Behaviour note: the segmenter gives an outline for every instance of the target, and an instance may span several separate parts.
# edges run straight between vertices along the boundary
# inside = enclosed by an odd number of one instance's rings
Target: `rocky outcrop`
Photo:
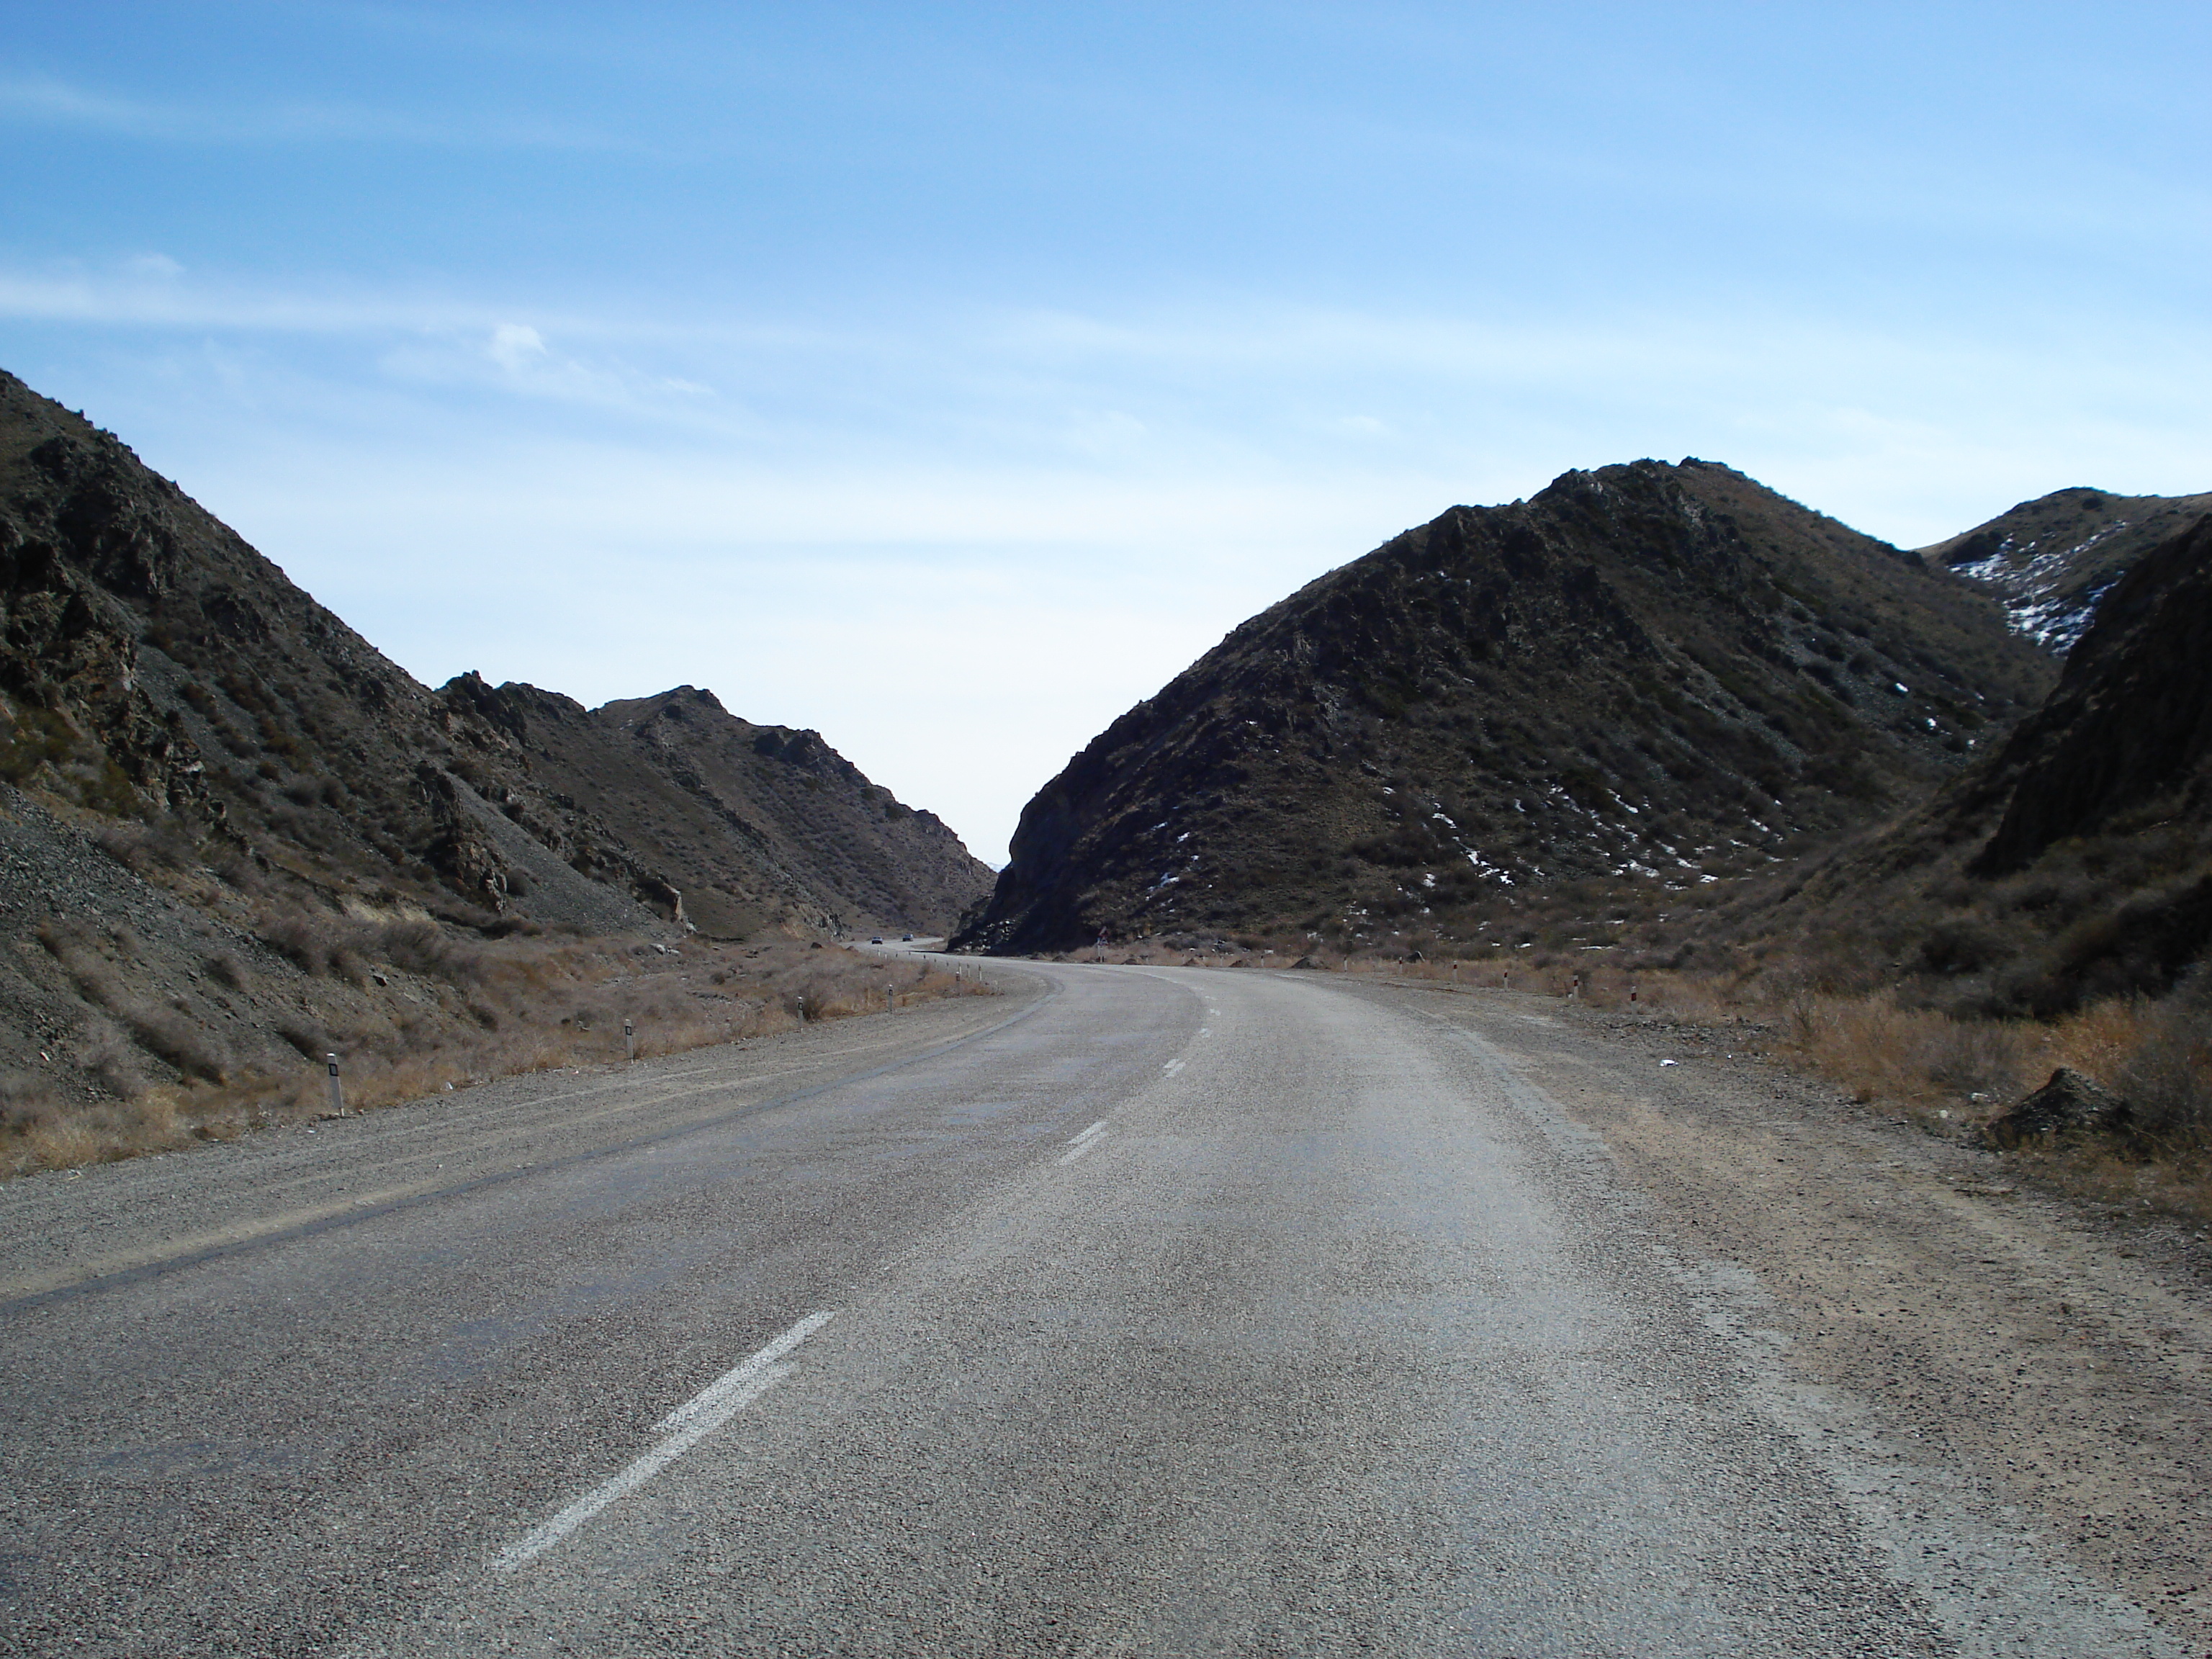
[[[2105,1133],[2124,1128],[2130,1113],[2127,1103],[2081,1073],[2061,1066],[2043,1086],[2021,1100],[1984,1127],[1983,1138],[1991,1146],[2010,1150],[2059,1136]]]
[[[991,873],[935,815],[900,803],[813,732],[756,725],[731,714],[711,692],[690,686],[588,710],[570,699],[522,684],[492,687],[473,674],[453,680],[440,694],[505,735],[529,765],[533,780],[556,801],[590,801],[607,835],[652,866],[669,894],[681,889],[684,919],[711,936],[740,937],[768,925],[826,931],[894,927],[904,931],[941,933],[990,890]],[[650,901],[666,913],[672,902],[664,895]]]

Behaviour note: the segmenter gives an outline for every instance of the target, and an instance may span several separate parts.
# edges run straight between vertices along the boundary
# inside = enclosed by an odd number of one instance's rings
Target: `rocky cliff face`
[[[2102,598],[2139,557],[2212,509],[2212,495],[2166,497],[2121,495],[2078,486],[2027,501],[1959,536],[1920,550],[1924,558],[1993,589],[2000,597],[2014,630],[2063,657],[2082,636]]]
[[[963,942],[1005,951],[1062,947],[1107,933],[1288,926],[1358,943],[1443,921],[1530,889],[1589,878],[1686,887],[1718,879],[1913,799],[2034,703],[2053,678],[2049,659],[2008,633],[1996,603],[1960,580],[1789,501],[1727,468],[1693,460],[1567,473],[1531,501],[1497,508],[1455,507],[1266,611],[1101,735],[1030,804],[991,902],[964,929]]]

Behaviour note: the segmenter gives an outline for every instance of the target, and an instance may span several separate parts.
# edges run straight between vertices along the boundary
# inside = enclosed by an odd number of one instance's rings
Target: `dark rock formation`
[[[1966,583],[1787,501],[1727,468],[1692,460],[1568,473],[1526,504],[1449,511],[1255,617],[1158,694],[1115,721],[1029,804],[988,908],[963,928],[962,943],[1008,951],[1062,948],[1099,933],[1285,926],[1371,941],[1529,889],[1588,878],[1684,887],[1717,878],[1914,799],[2042,695],[2052,674],[2047,658],[2008,633],[1995,602]]]
[[[1882,833],[1825,861],[1765,902],[1768,913],[1727,918],[1739,936],[1786,933],[1825,954],[1828,975],[1850,977],[1852,957],[1943,986],[1942,1000],[1960,1012],[2046,1017],[2107,997],[2166,994],[2212,949],[2212,517],[2205,517],[2141,556],[2107,595],[2047,701],[1983,758]]]
[[[2053,1136],[2106,1133],[2124,1127],[2130,1112],[2126,1103],[2088,1077],[2071,1068],[2060,1066],[2042,1087],[2021,1100],[1985,1126],[1982,1136],[1990,1146],[2013,1149]]]
[[[2103,830],[2124,815],[2156,806],[2201,818],[2204,814],[2212,757],[2212,518],[2208,516],[2143,556],[2104,599],[2094,622],[2067,660],[2064,674],[2046,705],[2013,732],[1990,769],[1985,787],[2007,797],[2002,817],[1974,866],[1977,873],[1996,874],[2021,867],[2055,841]]]
[[[738,938],[787,920],[829,930],[866,925],[940,933],[988,892],[992,876],[934,814],[903,805],[812,732],[757,726],[730,714],[710,692],[687,686],[590,710],[568,698],[518,684],[492,688],[474,674],[452,681],[441,694],[504,735],[552,799],[589,800],[610,833],[667,878],[647,900],[665,914],[674,902],[706,933]]]

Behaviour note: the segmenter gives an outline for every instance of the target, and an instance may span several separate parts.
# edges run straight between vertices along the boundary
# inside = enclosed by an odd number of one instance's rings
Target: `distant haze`
[[[811,727],[907,802],[934,810],[995,864],[1024,800],[1109,720],[1265,604],[1450,505],[1525,497],[1565,468],[1693,454],[1723,461],[1877,537],[1918,545],[2065,484],[2166,495],[2212,487],[2212,327],[2204,319],[2207,11],[2154,3],[2104,12],[2050,6],[1127,6],[1062,12],[975,6],[105,6],[21,13],[0,44],[0,111],[12,176],[0,241],[0,364],[113,429],[419,678],[523,679],[594,702],[695,684],[750,720]]]

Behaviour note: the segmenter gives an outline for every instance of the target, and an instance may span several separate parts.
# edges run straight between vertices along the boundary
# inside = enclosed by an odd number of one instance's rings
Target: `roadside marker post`
[[[805,997],[802,994],[797,997],[797,1009],[799,1020],[803,1027],[807,1022]]]
[[[326,1087],[330,1110],[333,1116],[344,1116],[345,1109],[338,1057],[335,1053],[326,1054],[327,1067]]]
[[[626,1047],[626,1060],[634,1061],[635,1058],[635,1039],[634,1024],[631,1019],[626,1018],[623,1023],[623,1031]]]
[[[886,1011],[888,1014],[895,1012],[895,992],[893,987],[887,985],[885,988],[886,994]]]

